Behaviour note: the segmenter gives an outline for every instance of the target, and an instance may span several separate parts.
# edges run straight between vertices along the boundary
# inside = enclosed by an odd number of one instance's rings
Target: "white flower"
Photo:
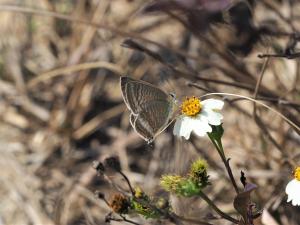
[[[224,102],[220,100],[213,99],[209,99],[202,101],[195,97],[191,97],[193,98],[188,98],[183,102],[181,107],[182,113],[176,120],[173,131],[173,134],[177,136],[182,136],[186,138],[184,139],[189,139],[190,135],[192,131],[199,136],[205,136],[206,133],[212,131],[211,125],[220,125],[223,117],[218,111],[223,108]]]
[[[295,178],[288,183],[285,190],[288,197],[287,202],[288,202],[292,201],[292,205],[295,206],[300,206],[300,167],[297,167],[294,172],[294,176]]]

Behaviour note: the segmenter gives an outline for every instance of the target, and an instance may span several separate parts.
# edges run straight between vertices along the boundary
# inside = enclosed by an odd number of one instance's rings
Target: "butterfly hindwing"
[[[138,115],[136,118],[135,122],[133,127],[138,134],[144,139],[148,142],[152,142],[150,141],[153,140],[154,134],[154,132],[147,120],[145,120],[142,116]]]
[[[172,105],[173,104],[168,101],[156,100],[155,101],[151,101],[146,103],[146,104],[141,106],[142,110],[135,119],[134,126],[133,126],[138,133],[146,139],[153,139],[157,133],[158,134],[163,128],[165,128],[172,114]]]

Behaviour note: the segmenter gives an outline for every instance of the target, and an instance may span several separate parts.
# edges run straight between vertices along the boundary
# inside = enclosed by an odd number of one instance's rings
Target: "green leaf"
[[[223,130],[222,124],[218,126],[215,126],[211,125],[212,129],[212,131],[213,132],[209,133],[210,138],[211,138],[218,142],[220,141],[224,133],[224,128]]]

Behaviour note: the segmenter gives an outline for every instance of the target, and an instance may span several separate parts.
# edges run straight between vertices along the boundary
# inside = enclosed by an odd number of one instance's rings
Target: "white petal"
[[[221,121],[223,118],[222,114],[221,114],[217,112],[215,112],[211,110],[203,110],[202,112],[201,110],[201,115],[202,115],[207,118],[207,119],[209,123],[209,124],[218,126],[219,125],[221,124]]]
[[[173,131],[173,135],[178,136],[179,136],[180,130],[182,125],[183,119],[181,116],[177,118],[174,125]]]
[[[173,131],[173,134],[177,136],[182,136],[186,139],[188,140],[192,131],[193,127],[192,126],[191,119],[188,117],[182,116],[177,119],[176,120]]]
[[[292,196],[294,200],[297,204],[300,204],[300,196],[299,189],[297,190],[298,194],[297,192],[294,196]]]
[[[295,206],[299,205],[298,204],[298,201],[300,201],[296,198],[295,197],[292,201],[292,205]]]
[[[288,183],[285,190],[288,196],[287,202],[288,202],[292,201],[292,205],[296,206],[299,205],[300,207],[300,181],[294,179]]]
[[[182,136],[184,136],[187,141],[190,137],[191,131],[192,133],[193,128],[192,123],[193,125],[193,119],[192,119],[189,117],[184,117],[183,122],[182,131],[183,129],[181,137]]]
[[[295,193],[295,188],[296,190],[299,184],[299,189],[300,187],[300,182],[295,179],[294,179],[290,181],[287,185],[285,190],[287,194]]]
[[[201,136],[205,136],[207,132],[211,132],[212,130],[211,126],[209,125],[207,120],[203,117],[201,115],[199,116],[197,117],[199,118],[194,119],[193,127],[193,131],[194,131],[196,135]]]
[[[224,104],[224,102],[220,100],[214,99],[209,99],[201,101],[202,106],[203,104],[203,109],[217,110],[221,110],[223,108]]]

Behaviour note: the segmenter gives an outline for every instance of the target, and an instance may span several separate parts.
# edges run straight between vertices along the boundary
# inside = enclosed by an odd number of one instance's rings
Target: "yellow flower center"
[[[300,167],[297,167],[294,172],[294,176],[296,180],[300,181]]]
[[[186,98],[183,102],[181,106],[181,109],[182,113],[188,116],[192,116],[191,117],[195,116],[201,111],[202,107],[200,100],[194,96],[190,98]]]

